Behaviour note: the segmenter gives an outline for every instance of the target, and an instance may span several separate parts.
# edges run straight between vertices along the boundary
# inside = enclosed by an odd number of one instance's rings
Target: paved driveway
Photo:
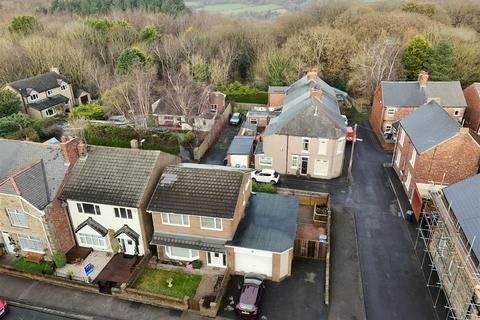
[[[203,158],[201,159],[200,163],[205,164],[224,165],[224,161],[229,146],[234,137],[238,132],[241,126],[234,126],[227,123],[224,128],[215,142],[205,154]]]
[[[295,258],[292,267],[292,276],[278,283],[267,281],[261,306],[261,315],[273,320],[288,320],[292,319],[315,320],[326,319],[327,315],[327,309],[323,303],[324,299],[324,277],[325,265],[323,261]],[[237,303],[239,295],[239,288],[242,276],[233,276],[230,282],[219,312],[219,316],[227,318],[236,319],[235,312],[226,307],[231,296]]]

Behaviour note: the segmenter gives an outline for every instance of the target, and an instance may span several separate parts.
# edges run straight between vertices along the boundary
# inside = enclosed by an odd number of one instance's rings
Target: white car
[[[348,126],[348,120],[347,116],[343,115],[341,115],[344,120],[346,126]]]
[[[270,183],[274,184],[278,183],[280,177],[278,173],[271,169],[264,169],[260,170],[252,171],[251,176],[252,180],[256,182]]]

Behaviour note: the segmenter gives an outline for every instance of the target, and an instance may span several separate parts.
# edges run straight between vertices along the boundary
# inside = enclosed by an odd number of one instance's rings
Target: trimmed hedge
[[[254,181],[253,182],[252,187],[252,191],[255,192],[272,193],[276,193],[277,191],[276,187],[273,184],[269,183],[258,183]]]
[[[67,257],[66,257],[65,253],[58,251],[52,255],[52,259],[55,264],[56,268],[60,268],[66,265],[67,261]]]
[[[226,94],[228,100],[236,102],[248,103],[267,104],[268,102],[268,93],[257,88],[248,85],[244,85],[237,81],[219,86],[217,90]]]

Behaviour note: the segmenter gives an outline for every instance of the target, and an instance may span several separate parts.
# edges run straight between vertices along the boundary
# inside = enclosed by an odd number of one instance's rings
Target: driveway
[[[299,258],[295,258],[293,261],[291,276],[278,283],[267,281],[261,305],[261,315],[273,320],[293,319],[312,320],[326,319],[327,315],[327,307],[323,304],[324,298],[324,276],[325,266],[324,262],[317,260],[312,260]],[[231,296],[236,303],[238,301],[239,293],[239,289],[242,278],[241,276],[233,276],[230,281],[219,311],[219,316],[232,319],[237,319],[234,311],[227,307]]]
[[[205,154],[199,163],[205,164],[224,165],[224,160],[226,156],[228,148],[230,144],[233,139],[237,134],[241,126],[234,126],[227,123],[224,128],[215,142]]]

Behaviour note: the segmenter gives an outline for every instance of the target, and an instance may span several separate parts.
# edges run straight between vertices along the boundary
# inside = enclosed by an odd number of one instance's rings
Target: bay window
[[[199,258],[199,250],[184,248],[167,246],[165,247],[166,253],[166,255],[170,258],[174,259],[191,261],[195,260]]]

